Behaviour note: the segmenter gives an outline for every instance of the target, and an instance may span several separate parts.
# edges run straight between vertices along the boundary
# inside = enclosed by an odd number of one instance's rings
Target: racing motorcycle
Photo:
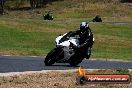
[[[72,66],[76,66],[81,63],[84,58],[86,58],[85,55],[83,55],[79,49],[75,49],[74,47],[79,45],[79,36],[74,34],[74,32],[70,32],[66,33],[57,37],[55,40],[56,47],[49,52],[46,57],[44,61],[44,62],[46,66],[50,66],[54,64],[55,63],[68,63]],[[89,59],[91,54],[91,50],[92,46],[91,45],[88,49],[88,53],[86,54],[88,54],[88,58],[86,59]],[[93,40],[91,41],[94,41],[94,37]]]

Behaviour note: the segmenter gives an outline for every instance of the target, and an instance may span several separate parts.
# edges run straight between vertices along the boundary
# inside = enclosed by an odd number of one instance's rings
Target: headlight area
[[[56,45],[56,47],[64,48],[64,46],[60,45]]]

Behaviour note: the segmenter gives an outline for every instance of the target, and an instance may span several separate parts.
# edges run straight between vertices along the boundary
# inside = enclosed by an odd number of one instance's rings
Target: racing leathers
[[[84,56],[85,57],[88,59],[90,55],[88,54],[90,50],[90,54],[91,54],[91,50],[88,49],[91,49],[94,42],[93,39],[93,34],[90,28],[88,26],[87,30],[83,31],[80,31],[80,30],[73,32],[76,34],[74,35],[79,35],[79,45],[77,46],[73,46],[74,49],[78,51],[78,53],[82,53]]]

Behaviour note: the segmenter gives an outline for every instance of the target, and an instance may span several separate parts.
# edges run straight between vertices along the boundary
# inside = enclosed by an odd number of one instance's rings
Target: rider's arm
[[[88,39],[82,44],[77,46],[77,48],[82,48],[80,47],[88,46],[89,42],[89,39]]]
[[[91,31],[92,30],[90,30],[88,35],[85,41],[85,42],[80,45],[73,47],[76,48],[80,48],[86,46],[92,46],[93,42],[93,35]]]

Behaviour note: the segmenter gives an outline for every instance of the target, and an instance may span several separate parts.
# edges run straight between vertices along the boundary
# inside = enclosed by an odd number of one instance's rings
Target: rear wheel
[[[46,66],[50,66],[54,64],[56,62],[58,57],[59,57],[59,55],[62,51],[63,50],[59,48],[55,48],[49,52],[44,61],[44,62]]]
[[[84,58],[79,55],[80,54],[77,54],[73,55],[70,59],[69,64],[74,67],[81,63]]]
[[[88,50],[87,54],[86,59],[89,59],[91,55],[91,47],[89,47]]]

